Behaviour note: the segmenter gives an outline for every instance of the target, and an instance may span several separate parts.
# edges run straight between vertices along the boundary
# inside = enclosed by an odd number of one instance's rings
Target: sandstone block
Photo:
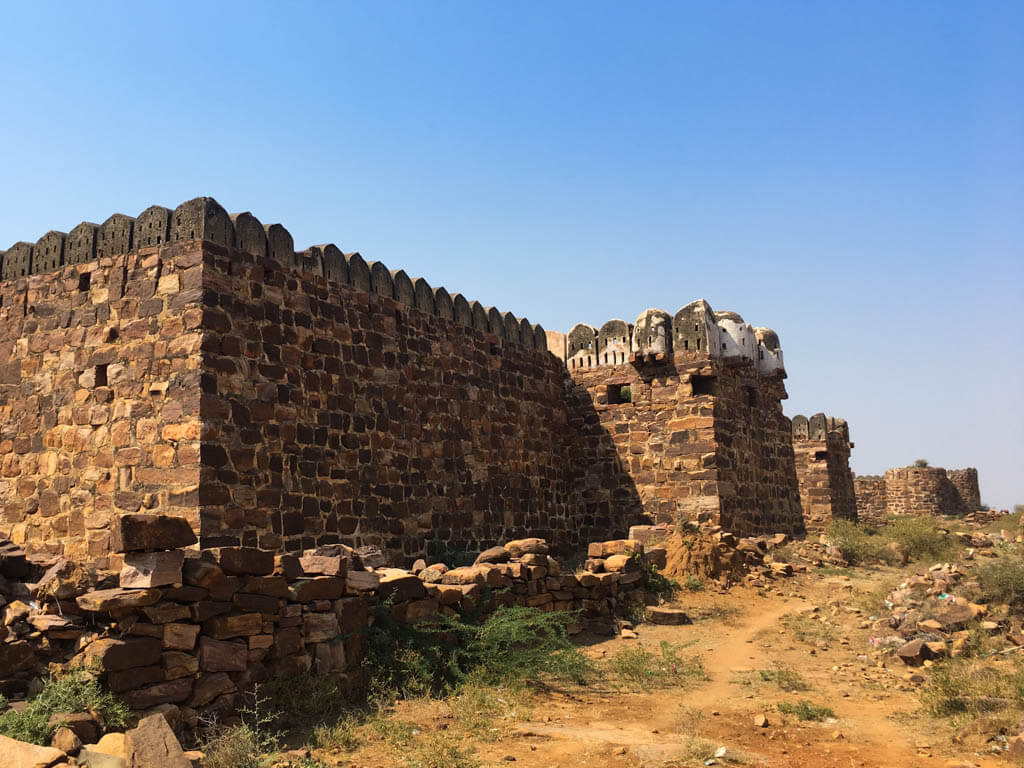
[[[424,583],[417,577],[406,570],[386,568],[377,572],[380,576],[380,585],[378,589],[378,597],[381,601],[390,600],[395,603],[422,599],[425,595]]]
[[[194,647],[201,628],[193,624],[175,623],[163,624],[162,641],[164,649],[183,651],[191,651]]]
[[[0,753],[3,757],[4,763],[12,768],[49,768],[59,762],[63,762],[66,756],[64,752],[52,747],[43,747],[19,741],[0,735]]]
[[[218,552],[218,559],[222,570],[228,575],[248,575],[259,576],[271,574],[274,570],[274,552],[267,550],[263,550],[252,547],[223,547]]]
[[[208,704],[219,696],[236,692],[237,686],[224,671],[209,675],[202,675],[196,682],[188,705],[192,707],[202,707]]]
[[[312,554],[306,553],[299,558],[299,563],[305,575],[345,576],[349,567],[349,560],[347,556],[338,555],[334,556]]]
[[[126,639],[102,638],[94,641],[85,648],[83,655],[88,665],[96,664],[104,672],[116,672],[134,668],[148,666],[159,663],[162,645],[158,639],[145,637],[139,638],[130,637]]]
[[[167,515],[141,514],[127,514],[116,518],[111,528],[111,547],[114,552],[124,553],[129,552],[167,550],[190,546],[197,543],[198,539],[186,519]]]
[[[182,567],[184,559],[184,552],[179,550],[156,552],[133,552],[125,554],[124,563],[120,575],[120,587],[125,588],[148,588],[182,583]]]
[[[50,717],[49,726],[62,726],[68,728],[74,732],[84,744],[94,744],[99,737],[101,728],[94,713],[84,712],[64,713],[55,713]]]
[[[125,733],[125,744],[129,768],[191,768],[191,761],[186,757],[176,737],[163,716],[156,713],[142,719],[136,727]]]
[[[126,691],[143,687],[147,685],[159,682],[165,679],[162,667],[155,665],[153,666],[137,667],[121,671],[108,672],[106,679],[106,686],[115,693],[122,693]]]
[[[196,558],[188,558],[183,565],[183,579],[185,584],[209,590],[223,580],[225,575],[222,569],[217,564]]]
[[[526,554],[548,554],[549,550],[548,544],[545,540],[538,538],[525,538],[507,542],[504,546],[512,558],[520,558]]]
[[[307,642],[320,643],[332,640],[339,636],[340,628],[337,616],[333,613],[310,613],[305,616],[304,625],[305,638]]]
[[[162,656],[162,667],[165,680],[173,680],[185,677],[193,677],[199,670],[199,661],[194,655],[180,651],[167,651]]]
[[[51,746],[67,754],[73,755],[78,753],[82,746],[82,742],[75,732],[66,727],[60,726],[55,731],[51,740]]]
[[[607,572],[616,573],[625,573],[639,570],[639,565],[633,557],[623,554],[615,554],[604,559],[604,567]]]
[[[478,556],[475,561],[475,564],[488,563],[503,563],[508,561],[511,556],[508,550],[502,546],[496,546],[483,551]]]
[[[130,609],[153,605],[161,599],[163,593],[158,589],[127,589],[115,588],[88,592],[75,598],[77,605],[84,610],[95,612],[108,612],[116,610]]]
[[[341,597],[344,593],[347,581],[340,577],[324,576],[309,578],[303,578],[289,585],[289,600],[302,603],[318,600],[335,600]],[[371,575],[376,577],[376,573]]]
[[[143,710],[168,703],[180,703],[188,699],[191,693],[193,682],[191,678],[182,678],[174,680],[167,681],[129,692],[125,694],[125,700],[133,710]]]
[[[203,623],[203,634],[217,640],[223,640],[238,637],[258,634],[262,633],[263,621],[262,615],[258,613],[220,616],[208,620]]]
[[[654,624],[673,625],[681,625],[690,624],[691,621],[687,614],[681,609],[676,609],[658,606],[649,606],[646,611],[647,620]]]
[[[199,658],[201,670],[209,672],[245,672],[248,653],[247,644],[217,640],[203,636],[199,642]]]
[[[423,598],[425,599],[415,600],[395,605],[392,610],[392,614],[397,620],[408,623],[416,623],[425,620],[434,616],[438,613],[439,601],[433,598]]]
[[[345,585],[346,590],[351,593],[355,593],[374,590],[379,586],[380,578],[376,573],[364,571],[350,571],[346,574]]]

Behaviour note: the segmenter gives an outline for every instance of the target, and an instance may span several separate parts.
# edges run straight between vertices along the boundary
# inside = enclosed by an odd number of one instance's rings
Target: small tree
[[[917,459],[914,463],[915,467],[923,468],[929,466],[929,461],[925,459]]]

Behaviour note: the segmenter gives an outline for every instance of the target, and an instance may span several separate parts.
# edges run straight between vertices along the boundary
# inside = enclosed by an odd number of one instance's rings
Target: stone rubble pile
[[[664,549],[646,553],[640,541],[618,540],[590,544],[586,569],[577,574],[564,572],[543,539],[520,539],[482,552],[473,566],[458,568],[418,561],[411,570],[388,567],[379,549],[330,545],[286,555],[244,546],[194,550],[196,539],[186,520],[160,515],[124,515],[115,524],[114,541],[124,564],[119,574],[93,574],[62,560],[30,582],[41,569],[13,547],[0,547],[0,598],[3,610],[0,649],[0,691],[13,700],[33,695],[46,675],[87,668],[141,716],[159,714],[177,731],[194,731],[201,721],[231,722],[236,715],[242,692],[274,673],[337,673],[341,695],[359,688],[364,629],[372,623],[375,608],[386,608],[396,620],[409,623],[482,606],[523,605],[545,610],[580,611],[575,631],[616,632],[616,616],[645,601],[647,562],[664,563]],[[94,721],[75,734],[58,729],[61,756],[93,748],[103,728]]]

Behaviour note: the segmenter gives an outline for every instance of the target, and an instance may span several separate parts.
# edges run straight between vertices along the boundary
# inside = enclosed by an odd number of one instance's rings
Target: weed
[[[838,519],[832,521],[827,532],[828,539],[839,549],[849,564],[858,565],[871,561],[880,561],[893,565],[897,560],[897,554],[887,547],[887,542],[880,536],[870,533],[856,524],[846,520]]]
[[[406,764],[410,768],[478,768],[480,762],[472,755],[472,751],[464,750],[454,737],[444,734],[433,734],[422,743],[411,750],[405,757]]]
[[[370,721],[372,727],[386,743],[395,748],[402,748],[407,746],[411,743],[416,732],[412,723],[381,714]]]
[[[370,696],[381,703],[395,698],[451,692],[471,677],[479,682],[490,684],[509,684],[546,677],[583,682],[592,670],[592,664],[568,639],[567,626],[577,617],[568,612],[545,612],[521,606],[501,606],[480,623],[463,617],[439,616],[413,626],[395,621],[387,610],[379,610],[374,624],[367,631],[367,651],[363,666],[368,678]]]
[[[317,726],[314,732],[314,742],[319,748],[337,751],[353,751],[359,746],[361,742],[357,733],[358,722],[353,716],[345,716],[332,725],[323,725]]]
[[[782,620],[785,626],[796,635],[797,639],[802,642],[815,643],[819,640],[830,642],[834,637],[834,629],[832,624],[823,618],[807,614],[787,614]]]
[[[676,685],[687,679],[707,680],[702,662],[699,657],[684,658],[679,655],[680,647],[674,646],[666,641],[662,641],[659,648],[660,654],[652,653],[642,646],[620,649],[610,661],[609,666],[613,677],[629,686],[642,689]]]
[[[778,702],[777,707],[778,711],[783,714],[796,716],[800,721],[822,721],[828,718],[835,718],[835,713],[831,708],[823,706],[816,705],[806,699],[802,699],[795,703],[787,702]]]
[[[449,702],[449,707],[460,729],[479,740],[492,741],[500,737],[503,731],[497,726],[502,722],[523,720],[529,716],[529,708],[525,688],[496,687],[470,682],[463,686]]]
[[[902,544],[912,561],[927,559],[932,560],[946,560],[955,558],[960,546],[958,540],[939,528],[935,521],[924,517],[901,517],[893,522],[887,533],[892,540]]]
[[[272,701],[274,709],[266,713],[266,726],[271,730],[288,732],[305,741],[312,737],[318,726],[337,721],[342,717],[348,702],[342,692],[344,688],[337,674],[315,675],[308,672],[298,674],[275,675],[258,686],[256,698],[250,696],[249,709],[257,709]]]
[[[681,589],[678,582],[665,576],[641,553],[634,553],[630,556],[637,564],[640,571],[644,574],[645,588],[646,592],[653,594],[661,600],[669,600]]]
[[[204,757],[203,762],[204,768],[261,768],[263,762],[264,744],[255,730],[245,723],[228,727],[213,727],[211,734],[203,744]]]
[[[1024,661],[1016,659],[1009,670],[1004,670],[989,662],[983,666],[968,659],[957,658],[935,668],[927,686],[922,693],[922,700],[930,713],[937,716],[969,715],[975,717],[994,712],[1021,707],[1024,697]]]
[[[981,596],[987,602],[1005,603],[1018,610],[1024,608],[1024,558],[1010,556],[998,558],[979,567],[976,574],[980,587]]]
[[[109,730],[123,730],[127,725],[129,710],[122,701],[103,689],[92,674],[84,670],[79,670],[61,678],[50,678],[38,695],[20,712],[12,710],[0,715],[0,733],[14,739],[41,745],[48,745],[56,727],[49,724],[51,716],[56,713],[69,713],[92,710],[98,712]]]
[[[776,662],[771,669],[760,670],[759,673],[762,680],[768,682],[774,682],[781,690],[789,692],[808,690],[810,687],[804,678],[795,670]]]
[[[694,575],[689,575],[683,584],[688,591],[693,592],[703,591],[704,585],[700,579]]]

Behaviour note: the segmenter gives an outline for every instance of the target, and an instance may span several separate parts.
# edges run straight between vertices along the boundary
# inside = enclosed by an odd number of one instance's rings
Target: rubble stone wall
[[[159,508],[198,523],[201,339],[201,261],[197,252],[176,245],[108,257],[0,283],[0,533],[35,555],[62,555],[103,567],[120,568],[116,557],[110,559],[110,525],[119,514]]]
[[[977,468],[965,468],[963,469],[949,470],[945,471],[950,481],[956,489],[958,495],[965,506],[968,513],[980,510],[982,505]]]
[[[711,520],[737,535],[782,532],[793,534],[803,530],[789,425],[780,406],[785,393],[780,374],[759,375],[751,362],[713,360],[703,353],[681,351],[621,364],[571,368],[570,423],[578,438],[574,463],[584,468],[576,489],[586,519],[605,520],[613,510],[624,510],[635,522],[641,514],[653,522],[675,522],[678,518]]]
[[[867,476],[855,478],[858,516],[874,524],[886,523],[889,517],[902,515],[923,516],[963,516],[980,510],[980,494],[976,469],[946,470],[940,467],[921,466],[889,469],[882,477]]]
[[[875,526],[884,524],[887,520],[887,504],[885,480],[882,476],[874,475],[855,475],[854,482],[858,522]]]

